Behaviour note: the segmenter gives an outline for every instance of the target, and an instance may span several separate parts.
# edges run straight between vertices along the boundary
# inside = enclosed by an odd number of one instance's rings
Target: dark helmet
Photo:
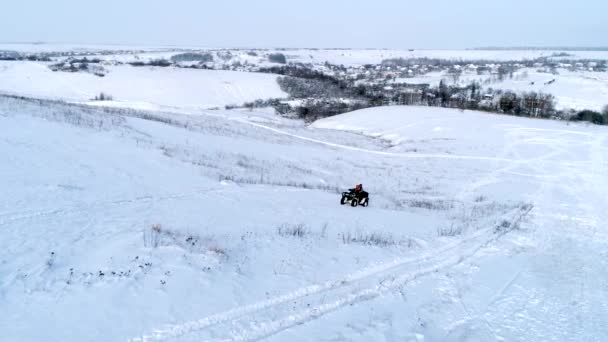
[[[355,190],[358,191],[362,191],[362,184],[358,184],[357,186],[356,184]]]

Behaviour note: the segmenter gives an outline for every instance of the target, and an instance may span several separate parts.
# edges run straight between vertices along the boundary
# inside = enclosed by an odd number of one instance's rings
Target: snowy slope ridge
[[[311,126],[256,111],[202,111],[197,115],[91,107],[52,101],[0,96],[0,143],[2,191],[0,205],[0,289],[0,328],[6,341],[213,341],[217,340],[372,341],[606,340],[608,233],[604,230],[608,165],[608,129],[600,127],[468,112],[410,107],[375,108],[318,121]],[[371,194],[371,207],[361,209],[338,205],[340,191],[361,181]]]
[[[156,109],[176,107],[187,109],[222,107],[226,105],[241,105],[246,102],[259,99],[280,98],[287,97],[280,89],[274,75],[225,71],[202,70],[150,67],[113,66],[105,67],[110,71],[104,78],[87,73],[52,72],[45,64],[30,62],[5,62],[0,65],[0,91],[5,93],[81,102],[88,102],[103,92],[113,97],[114,102],[103,104],[133,108]]]

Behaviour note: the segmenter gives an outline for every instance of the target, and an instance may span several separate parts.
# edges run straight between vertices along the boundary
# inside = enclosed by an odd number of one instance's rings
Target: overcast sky
[[[375,47],[398,48],[461,48],[486,46],[608,46],[608,0],[428,0],[424,1],[390,0],[241,0],[224,1],[184,0],[163,1],[149,0],[104,0],[100,1],[72,0],[4,0],[0,10],[0,42],[33,42],[159,45],[194,45],[208,47]]]

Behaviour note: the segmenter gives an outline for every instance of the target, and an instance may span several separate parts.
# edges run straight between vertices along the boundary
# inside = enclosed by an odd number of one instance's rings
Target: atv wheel
[[[358,199],[354,198],[356,199],[354,199],[351,201],[351,205],[352,207],[356,207],[358,204]]]
[[[368,207],[369,203],[369,198],[365,198],[363,203],[361,203],[363,207]]]
[[[343,196],[342,195],[340,202],[341,205],[344,205],[346,202],[346,198]]]

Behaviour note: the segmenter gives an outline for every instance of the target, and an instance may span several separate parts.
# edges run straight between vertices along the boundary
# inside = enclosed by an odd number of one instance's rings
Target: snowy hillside
[[[608,339],[608,274],[607,217],[608,128],[421,107],[385,107],[359,111],[319,121],[310,126],[258,111],[202,111],[200,116],[104,109],[54,102],[0,97],[0,152],[5,162],[1,164],[0,223],[0,294],[2,341],[246,341],[263,339],[270,341],[526,341],[534,340],[601,341]],[[184,104],[203,107],[258,95],[280,96],[276,87],[239,85],[237,92],[214,93],[216,87],[232,80],[255,77],[255,82],[274,82],[268,75],[201,72],[201,79],[188,79],[203,90],[175,95],[156,78],[137,84],[123,84],[122,68],[115,68],[106,78],[49,72],[48,77],[73,77],[68,84],[32,89],[38,83],[0,82],[7,90],[29,91],[37,96],[85,99],[114,85],[114,98],[170,106]],[[339,205],[340,192],[359,183],[371,194],[371,205],[366,208]],[[129,88],[145,87],[155,92],[144,98],[130,96]],[[180,84],[180,70],[165,69],[166,82]],[[0,77],[8,77],[18,66],[35,73],[32,63],[2,69]]]
[[[0,92],[37,97],[83,102],[88,102],[103,92],[111,96],[115,102],[107,105],[154,109],[172,107],[178,107],[182,109],[192,109],[222,107],[226,105],[241,105],[246,102],[258,99],[281,98],[287,96],[280,89],[276,81],[276,76],[267,74],[242,73],[229,71],[199,70],[154,67],[106,66],[108,72],[105,77],[99,77],[89,73],[52,72],[46,64],[33,62],[0,62]]]
[[[600,111],[608,102],[608,51],[538,50],[412,50],[378,49],[207,49],[192,47],[159,47],[123,46],[0,44],[0,92],[50,98],[60,98],[78,102],[88,101],[103,92],[110,95],[115,101],[114,106],[169,110],[176,107],[188,111],[242,104],[260,99],[295,97],[308,98],[317,97],[303,92],[307,87],[294,87],[296,94],[285,94],[276,83],[278,74],[299,77],[306,73],[293,70],[304,67],[308,72],[306,77],[320,79],[330,77],[344,87],[366,87],[364,93],[372,98],[383,93],[383,103],[411,104],[399,99],[399,94],[416,92],[429,93],[437,98],[436,90],[441,81],[452,89],[448,97],[465,97],[474,105],[466,108],[477,109],[489,103],[485,95],[494,97],[492,111],[497,111],[498,91],[531,92],[553,95],[555,100],[545,116],[569,117],[577,111],[586,110]],[[330,88],[322,92],[327,97],[344,97],[346,94],[334,94]],[[101,70],[102,77],[94,76],[96,70]],[[470,87],[477,89],[475,99]],[[447,107],[463,107],[452,103]],[[258,72],[271,72],[276,74],[262,74]],[[362,89],[349,92],[362,93]],[[417,104],[424,104],[411,98]],[[143,66],[134,68],[129,65]]]

